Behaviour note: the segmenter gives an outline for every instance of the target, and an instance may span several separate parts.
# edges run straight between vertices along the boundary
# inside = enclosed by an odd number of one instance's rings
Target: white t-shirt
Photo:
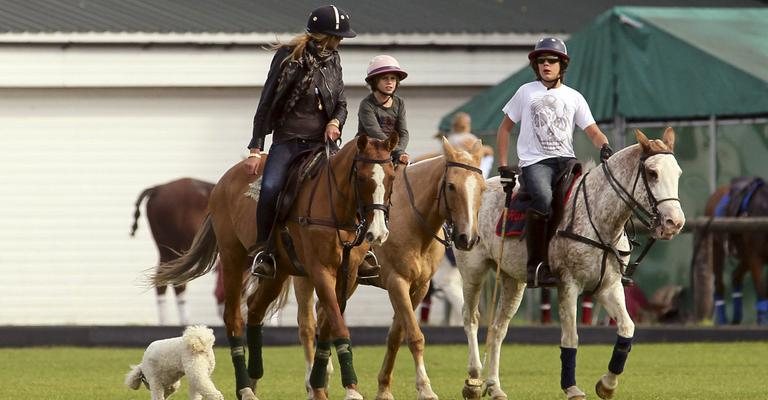
[[[539,80],[522,85],[503,108],[503,112],[516,124],[520,123],[520,132],[517,144],[517,152],[521,168],[548,158],[559,157],[575,157],[573,146],[573,138],[574,124],[582,129],[596,123],[585,99],[579,92],[565,85],[549,90]]]

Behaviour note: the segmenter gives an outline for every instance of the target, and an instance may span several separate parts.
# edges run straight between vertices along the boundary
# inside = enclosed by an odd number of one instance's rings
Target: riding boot
[[[251,270],[251,274],[260,278],[270,279],[274,279],[276,275],[275,260],[269,245],[269,238],[272,227],[272,221],[268,218],[257,218],[257,244],[249,252],[249,257],[252,257]]]
[[[548,252],[547,229],[548,215],[539,212],[533,209],[528,209],[526,213],[526,243],[528,252],[527,273],[527,286],[530,288],[556,286],[559,281],[558,277],[552,273],[548,264]]]
[[[358,279],[375,278],[379,277],[380,267],[377,258],[371,249],[366,254],[363,260],[359,266],[357,273]]]

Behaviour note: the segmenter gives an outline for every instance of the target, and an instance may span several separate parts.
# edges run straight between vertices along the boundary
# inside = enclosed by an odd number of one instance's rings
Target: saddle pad
[[[506,237],[520,236],[524,233],[526,221],[525,214],[531,202],[530,196],[525,193],[516,192],[509,201],[507,206],[506,221],[503,222],[504,215],[501,211],[496,227],[496,236],[502,237],[502,223],[506,224],[504,231]],[[563,204],[567,203],[573,189],[574,184],[581,173],[575,175],[569,186],[564,198]]]

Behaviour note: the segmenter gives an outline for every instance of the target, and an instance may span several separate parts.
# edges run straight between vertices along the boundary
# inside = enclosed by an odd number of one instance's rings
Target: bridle
[[[413,191],[407,173],[407,166],[403,171],[404,179],[411,207],[417,217],[419,224],[422,229],[447,248],[452,246],[453,238],[454,223],[451,210],[448,203],[446,193],[448,169],[452,167],[462,168],[478,174],[482,177],[482,170],[476,167],[463,163],[451,161],[446,161],[443,177],[437,200],[438,206],[442,198],[447,215],[445,223],[442,225],[443,235],[445,239],[441,238],[427,228],[427,224],[424,217],[416,207]]]
[[[647,254],[657,239],[649,238],[637,259],[625,264],[621,258],[631,255],[633,245],[638,245],[634,238],[630,238],[630,250],[620,250],[602,238],[594,223],[585,184],[589,172],[587,172],[579,183],[573,200],[570,221],[564,230],[557,231],[557,235],[596,247],[603,250],[603,255],[599,280],[593,291],[597,290],[601,285],[606,268],[607,256],[612,253],[620,264],[621,274],[631,275]],[[675,201],[680,202],[679,198],[673,197],[658,199],[654,196],[649,185],[645,165],[647,159],[656,155],[674,155],[670,151],[656,151],[644,155],[639,160],[631,193],[627,190],[615,176],[609,167],[607,161],[602,162],[602,170],[612,189],[618,196],[630,209],[636,218],[651,232],[662,224],[661,215],[658,206],[666,201]],[[579,194],[583,195],[589,223],[598,240],[589,238],[574,232],[573,227],[577,202]],[[638,184],[641,180],[650,206],[647,208],[637,200],[635,194]],[[632,224],[631,217],[627,223]]]

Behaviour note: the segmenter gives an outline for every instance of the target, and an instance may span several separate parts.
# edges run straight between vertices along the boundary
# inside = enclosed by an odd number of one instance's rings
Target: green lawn
[[[615,399],[768,399],[768,342],[756,343],[692,344],[636,344],[631,353]],[[51,347],[40,348],[0,349],[0,399],[54,399],[68,400],[97,399],[150,399],[148,390],[132,391],[122,385],[129,364],[140,361],[143,349]],[[559,348],[555,346],[535,346],[507,345],[502,352],[502,384],[511,399],[565,399],[559,388]],[[260,383],[257,395],[262,399],[304,399],[303,379],[304,373],[302,350],[297,347],[272,347],[265,349],[265,377]],[[460,399],[466,365],[466,345],[427,346],[427,368],[435,391],[443,400]],[[580,346],[577,362],[577,383],[595,400],[594,383],[605,370],[612,350],[612,345]],[[353,349],[361,393],[368,399],[374,399],[376,391],[376,376],[385,350],[382,346],[360,346]],[[397,399],[415,399],[413,364],[406,346],[400,352],[395,373],[394,394]],[[217,366],[213,380],[227,399],[235,399],[233,374],[228,349],[216,347]],[[331,381],[331,399],[342,397],[339,374],[335,373]],[[184,378],[181,391],[171,398],[187,399],[186,382]]]

